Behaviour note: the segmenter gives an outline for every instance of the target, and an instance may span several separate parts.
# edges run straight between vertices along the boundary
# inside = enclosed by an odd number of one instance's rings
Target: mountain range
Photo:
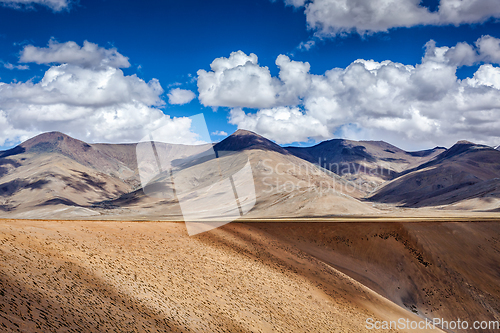
[[[255,188],[255,204],[245,217],[262,218],[355,215],[374,215],[397,211],[414,212],[425,210],[454,211],[481,211],[496,212],[500,210],[500,150],[462,140],[449,148],[440,147],[410,153],[383,141],[357,141],[337,139],[322,142],[312,147],[282,147],[250,131],[239,130],[217,144],[193,147],[155,142],[155,149],[161,152],[162,164],[171,169],[172,177],[184,176],[183,184],[189,188],[215,186],[223,175],[232,176],[249,161]],[[170,186],[167,175],[155,177],[144,187],[137,159],[138,144],[89,144],[58,132],[51,132],[36,136],[11,149],[0,152],[0,217],[33,218],[76,218],[181,220],[182,216],[178,200],[180,193],[169,196],[161,195]],[[219,200],[221,206],[210,209],[224,209],[224,200]],[[206,153],[213,150],[213,158]],[[241,183],[236,186],[251,186]],[[184,200],[191,200],[188,194]]]

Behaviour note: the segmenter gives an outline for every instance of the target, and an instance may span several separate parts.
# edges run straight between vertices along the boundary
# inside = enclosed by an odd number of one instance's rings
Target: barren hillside
[[[38,332],[69,330],[92,332],[115,331],[186,332],[367,332],[366,320],[396,320],[400,319],[423,320],[407,308],[398,306],[333,266],[337,262],[325,261],[313,249],[323,252],[345,247],[344,231],[335,226],[318,225],[318,231],[340,232],[337,238],[320,237],[306,225],[302,233],[300,225],[266,224],[233,224],[193,237],[188,237],[183,223],[48,221],[1,221],[0,226],[1,255],[0,286],[0,326],[9,331]],[[403,256],[403,263],[419,269],[418,262],[395,242],[393,257]],[[298,233],[311,247],[303,248],[303,243],[295,245],[296,237],[287,237]],[[357,238],[346,240],[355,248],[366,243]],[[375,246],[383,241],[372,236]],[[283,236],[275,236],[284,230]],[[442,301],[443,308],[449,303]]]
[[[395,203],[409,207],[440,206],[453,205],[449,208],[460,207],[468,207],[472,210],[490,210],[500,207],[499,193],[500,161],[500,152],[489,147],[462,141],[458,143],[432,160],[419,166],[388,183],[383,185],[369,200],[386,203]],[[471,205],[470,200],[474,200],[475,205]]]
[[[333,172],[347,180],[357,183],[359,187],[368,192],[372,190],[377,186],[397,177],[398,174],[406,170],[417,166],[431,160],[446,149],[439,147],[429,150],[413,152],[408,152],[382,141],[356,141],[340,139],[332,139],[334,140],[325,141],[312,147],[287,147],[286,149],[292,154]]]
[[[0,216],[15,218],[87,218],[92,216],[106,219],[181,220],[183,216],[179,204],[179,199],[191,206],[211,210],[216,217],[220,211],[228,211],[227,202],[231,199],[222,196],[205,207],[207,199],[215,193],[209,191],[193,200],[191,190],[212,188],[220,195],[233,192],[224,190],[222,184],[249,164],[249,176],[238,184],[246,189],[255,189],[255,206],[247,200],[250,210],[246,216],[252,218],[327,216],[338,215],[374,215],[399,210],[398,206],[407,208],[430,207],[441,209],[497,212],[500,208],[500,152],[492,148],[461,141],[449,149],[439,148],[417,152],[407,152],[384,142],[366,141],[330,140],[309,148],[282,147],[250,131],[239,130],[216,145],[187,146],[155,142],[158,157],[164,171],[142,180],[138,158],[147,166],[156,164],[155,154],[137,155],[145,152],[136,144],[88,144],[56,132],[42,134],[0,154]],[[174,177],[179,191],[175,193]]]

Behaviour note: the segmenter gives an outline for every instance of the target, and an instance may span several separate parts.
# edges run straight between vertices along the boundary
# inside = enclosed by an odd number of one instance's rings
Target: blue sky
[[[413,0],[381,0],[367,1],[340,14],[338,7],[344,0],[294,0],[184,1],[40,0],[29,2],[18,0],[0,0],[0,87],[0,148],[10,147],[31,136],[44,131],[58,130],[90,142],[137,141],[149,130],[165,125],[174,138],[185,136],[186,124],[173,118],[190,116],[203,112],[210,132],[232,133],[239,127],[255,131],[281,144],[309,145],[322,140],[338,137],[357,139],[384,140],[407,149],[419,149],[452,144],[460,138],[492,145],[500,143],[499,125],[500,103],[499,41],[500,35],[500,4],[491,0],[470,0],[455,8],[452,0],[418,2]],[[83,62],[78,59],[85,40],[96,46],[84,56],[103,55],[98,62]],[[127,58],[129,62],[109,67],[106,50]],[[221,57],[221,71],[212,70],[211,63]],[[178,89],[177,102],[168,97],[172,89]],[[221,140],[225,136],[213,134],[212,140]],[[64,49],[68,42],[74,42],[73,48]],[[192,101],[184,89],[194,93]],[[105,85],[96,88],[95,81]],[[111,76],[117,78],[101,83]]]

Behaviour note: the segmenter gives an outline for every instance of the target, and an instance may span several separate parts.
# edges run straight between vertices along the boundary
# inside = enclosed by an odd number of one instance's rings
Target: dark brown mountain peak
[[[35,155],[56,154],[61,154],[83,165],[88,166],[105,173],[112,174],[118,174],[123,163],[114,157],[104,154],[90,145],[80,140],[71,137],[61,132],[50,132],[41,134],[22,143],[14,148],[0,153],[0,158],[10,156],[26,153]]]
[[[48,132],[42,133],[24,142],[23,144],[26,144],[30,142],[37,141],[41,142],[42,141],[47,141],[45,142],[52,141],[59,141],[63,140],[67,138],[71,138],[71,137],[61,132],[57,131],[50,131],[52,132]]]
[[[238,130],[234,132],[231,136],[254,136],[261,137],[261,136],[254,132],[247,130],[242,129],[238,129]]]
[[[26,141],[11,149],[1,152],[0,153],[0,158],[20,154],[27,152],[34,153],[43,153],[58,152],[66,154],[69,153],[77,153],[91,149],[91,146],[84,142],[73,138],[60,132],[46,132],[38,135]]]
[[[246,130],[239,129],[231,135],[222,141],[218,143],[214,146],[214,151],[239,151],[251,149],[255,149],[270,150],[279,152],[285,154],[289,154],[285,149],[269,140],[253,132]]]
[[[437,156],[437,160],[439,160],[448,159],[453,157],[459,155],[473,151],[477,149],[486,148],[487,146],[476,144],[472,142],[464,140],[460,140],[462,141],[459,141],[451,147],[446,151]]]
[[[82,151],[86,151],[92,148],[90,145],[82,141],[73,138],[67,135],[60,132],[48,132],[39,135],[24,142],[20,146],[28,152],[34,152],[43,153],[50,152],[77,153]]]
[[[474,145],[476,144],[467,140],[460,140],[454,145]]]

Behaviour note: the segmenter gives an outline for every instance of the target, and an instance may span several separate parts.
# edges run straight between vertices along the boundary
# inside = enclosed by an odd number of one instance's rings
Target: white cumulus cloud
[[[25,65],[14,65],[10,63],[3,63],[3,67],[10,70],[15,70],[13,69],[22,70],[28,70],[29,68],[29,66]]]
[[[196,97],[195,93],[189,90],[182,89],[178,88],[176,88],[169,91],[168,95],[169,103],[172,104],[177,105],[181,105],[186,104],[190,102]]]
[[[246,55],[241,51],[231,53],[230,58],[218,58],[213,61],[211,65],[212,71],[208,72],[201,70],[198,71],[198,88],[200,101],[206,106],[219,106],[238,107],[243,105],[257,108],[277,104],[280,97],[277,95],[281,84],[278,79],[272,77],[268,68],[259,66],[257,56],[254,54]]]
[[[254,131],[280,143],[288,143],[313,139],[319,140],[348,135],[354,139],[383,139],[409,149],[423,148],[438,145],[450,145],[461,139],[490,144],[498,142],[500,123],[500,68],[493,65],[499,62],[500,50],[496,52],[500,39],[485,35],[473,45],[461,43],[451,47],[437,47],[434,41],[428,42],[421,63],[412,65],[393,62],[388,60],[381,62],[358,59],[345,68],[334,68],[321,75],[314,75],[309,72],[310,64],[291,60],[282,54],[275,60],[280,72],[277,77],[272,77],[266,67],[259,66],[256,55],[247,56],[241,51],[233,53],[229,58],[217,58],[217,63],[226,65],[220,67],[214,66],[210,72],[199,71],[198,85],[200,100],[204,105],[215,107],[225,106],[230,108],[230,122],[241,128]],[[472,78],[461,80],[456,77],[456,70],[460,65],[482,64]],[[225,75],[229,72],[237,71],[237,76]],[[247,92],[241,87],[251,87],[251,91]],[[248,61],[235,61],[235,56]],[[244,108],[257,108],[255,113]]]
[[[187,118],[172,118],[164,114],[160,108],[166,103],[160,98],[164,91],[156,78],[146,82],[135,75],[126,75],[118,67],[128,64],[128,60],[113,49],[108,50],[88,42],[81,48],[72,42],[42,49],[31,46],[24,48],[32,51],[27,57],[25,51],[21,55],[24,61],[32,61],[40,63],[63,63],[49,67],[39,82],[0,83],[0,146],[14,144],[42,132],[57,130],[88,142],[130,142],[137,141],[155,129],[164,127],[165,136],[170,142],[187,143],[198,141],[190,131],[191,121]]]
[[[128,68],[130,65],[128,58],[120,54],[115,48],[107,49],[85,40],[81,48],[77,43],[70,41],[64,43],[60,43],[54,40],[50,40],[48,46],[44,48],[36,47],[32,45],[25,46],[21,53],[20,60],[21,63],[54,64],[68,64],[88,68],[112,67],[117,68]]]
[[[500,2],[496,0],[440,0],[438,10],[434,12],[423,6],[420,0],[313,0],[309,1],[299,0],[284,0],[285,4],[299,8],[304,8],[308,27],[316,31],[317,35],[326,37],[355,32],[363,35],[369,33],[386,31],[392,28],[405,27],[412,27],[422,25],[457,25],[483,22],[490,18],[500,18]]]
[[[0,4],[10,7],[18,9],[28,9],[33,7],[33,5],[39,5],[48,7],[54,11],[58,12],[69,8],[73,1],[71,0],[0,0]]]
[[[224,131],[220,131],[218,130],[216,131],[211,133],[211,135],[218,136],[228,136],[228,133]]]
[[[202,104],[206,106],[219,107],[217,106],[236,107],[265,108],[275,106],[296,104],[307,86],[309,78],[308,73],[310,67],[308,63],[292,61],[285,55],[279,55],[275,63],[280,69],[279,78],[272,77],[269,68],[260,66],[256,55],[252,53],[248,56],[241,51],[231,53],[229,58],[220,57],[214,60],[211,65],[212,71],[198,70],[198,84],[199,98]]]

